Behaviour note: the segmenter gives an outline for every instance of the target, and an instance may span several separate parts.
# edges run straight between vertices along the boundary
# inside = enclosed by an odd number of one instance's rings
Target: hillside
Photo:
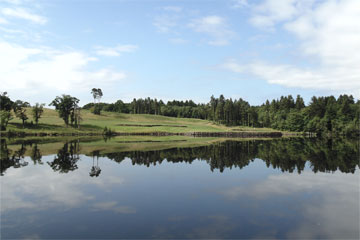
[[[142,133],[159,132],[178,133],[201,132],[218,132],[241,131],[255,131],[268,132],[274,130],[267,128],[230,127],[216,124],[210,121],[197,119],[168,117],[156,115],[140,114],[128,114],[109,112],[104,111],[99,115],[95,115],[87,110],[82,110],[81,114],[82,120],[81,125],[79,129],[66,126],[55,110],[49,109],[44,109],[44,113],[39,122],[39,126],[31,125],[31,109],[27,109],[29,119],[24,129],[23,127],[22,129],[21,120],[15,117],[9,122],[7,130],[10,131],[19,131],[29,133],[45,133],[49,134],[54,133],[64,134],[73,133],[95,133],[93,134],[101,133],[105,127],[109,128],[114,131],[124,133]]]

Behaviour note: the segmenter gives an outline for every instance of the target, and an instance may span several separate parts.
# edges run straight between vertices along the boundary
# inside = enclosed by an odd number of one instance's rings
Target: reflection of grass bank
[[[106,127],[118,133],[180,133],[203,132],[237,132],[241,131],[252,132],[272,132],[275,130],[263,128],[235,127],[228,127],[224,125],[220,125],[206,120],[183,118],[175,118],[155,115],[139,114],[124,114],[109,112],[104,112],[100,115],[95,115],[86,110],[82,110],[81,115],[83,120],[79,129],[78,128],[66,127],[62,119],[58,118],[58,113],[54,110],[48,109],[44,109],[44,113],[38,126],[29,124],[23,129],[20,119],[15,118],[9,122],[8,130],[14,133],[14,135],[20,135],[21,132],[27,135],[31,134],[54,135],[101,135],[105,127]],[[28,109],[27,113],[31,113],[31,109]]]
[[[72,137],[52,138],[38,138],[40,137],[33,138],[13,139],[7,142],[7,148],[13,152],[19,151],[22,147],[22,142],[25,149],[24,156],[31,156],[33,147],[36,145],[43,156],[54,154],[57,154],[60,149],[65,145],[63,143],[75,141],[79,143],[79,154],[91,155],[95,151],[99,151],[100,154],[106,153],[132,151],[140,151],[161,150],[173,148],[179,148],[205,146],[217,142],[229,140],[224,138],[196,138],[181,136],[168,136],[162,137],[140,136],[125,136],[123,137],[116,137],[105,140],[100,137],[92,137],[76,138]],[[248,141],[251,139],[242,138],[240,139],[232,138],[231,141]]]
[[[219,138],[192,138],[181,136],[151,137],[152,136],[128,136],[124,137],[116,137],[105,140],[103,138],[95,137],[90,138],[86,137],[78,139],[73,137],[51,138],[46,139],[36,138],[32,138],[14,139],[7,142],[7,148],[13,152],[18,151],[21,147],[22,142],[26,148],[24,156],[31,156],[32,151],[32,147],[36,144],[42,155],[47,155],[56,154],[63,146],[67,142],[78,141],[80,146],[79,154],[91,155],[92,152],[97,151],[103,153],[129,151],[159,150],[177,147],[182,147],[201,146],[210,144],[213,142],[222,140]]]

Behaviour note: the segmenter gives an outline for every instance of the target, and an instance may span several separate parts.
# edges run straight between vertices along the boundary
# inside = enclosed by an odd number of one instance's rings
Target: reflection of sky
[[[128,159],[120,164],[101,157],[98,163],[102,170],[100,176],[96,178],[88,177],[92,164],[92,159],[83,155],[78,163],[79,169],[64,175],[54,171],[45,162],[53,160],[54,156],[47,156],[42,158],[44,165],[30,165],[19,169],[10,168],[1,179],[1,225],[3,238],[148,238],[265,238],[359,238],[359,169],[355,174],[335,173],[313,173],[309,168],[301,174],[293,173],[283,173],[277,169],[267,168],[262,160],[256,160],[242,169],[227,169],[222,173],[217,171],[211,172],[208,165],[202,161],[195,161],[191,164],[187,163],[170,163],[164,162],[154,167],[132,165]]]

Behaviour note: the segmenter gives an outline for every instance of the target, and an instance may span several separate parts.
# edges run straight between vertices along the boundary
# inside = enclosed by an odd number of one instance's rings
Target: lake
[[[239,239],[260,238],[359,239],[359,142],[348,139],[319,139],[287,138],[254,140],[244,139],[176,138],[117,137],[110,139],[47,139],[43,138],[12,140],[1,139],[1,238],[53,239],[154,238],[226,238]]]

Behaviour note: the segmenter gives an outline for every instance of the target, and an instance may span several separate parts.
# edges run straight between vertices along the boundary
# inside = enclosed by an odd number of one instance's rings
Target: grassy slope
[[[54,133],[89,132],[102,132],[105,126],[117,132],[170,132],[174,133],[181,132],[213,132],[236,131],[273,131],[272,129],[260,128],[236,127],[227,127],[223,125],[218,125],[206,120],[183,118],[177,118],[153,115],[141,114],[122,114],[110,112],[102,112],[101,115],[95,115],[86,110],[82,110],[81,115],[83,120],[80,129],[75,129],[70,127],[66,127],[62,119],[58,118],[58,114],[55,110],[49,109],[45,109],[42,117],[39,122],[39,126],[35,127],[22,129],[21,122],[18,118],[15,118],[9,122],[8,130],[17,131],[22,131],[31,133],[37,133],[41,132]],[[126,125],[162,125],[153,127],[145,126],[123,126]],[[31,116],[31,109],[27,109],[29,119]],[[27,121],[30,122],[31,118]]]

